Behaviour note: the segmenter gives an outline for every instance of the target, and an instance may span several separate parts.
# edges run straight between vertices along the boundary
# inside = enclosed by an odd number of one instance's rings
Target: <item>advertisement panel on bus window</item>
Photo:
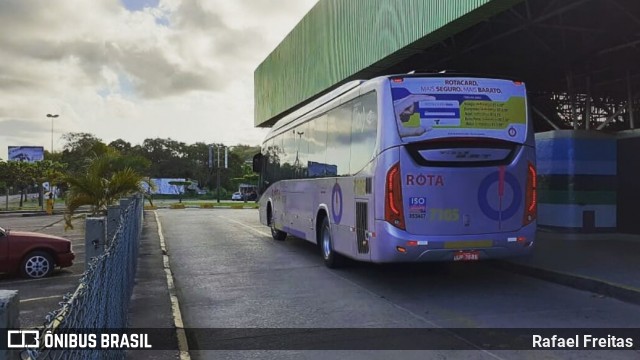
[[[490,137],[524,144],[527,133],[526,89],[523,83],[500,79],[468,78],[437,78],[405,78],[400,82],[391,82],[393,104],[400,135],[408,141],[418,141],[446,137]]]

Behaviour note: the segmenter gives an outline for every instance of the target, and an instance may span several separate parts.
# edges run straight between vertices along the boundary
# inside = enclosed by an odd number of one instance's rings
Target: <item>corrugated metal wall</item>
[[[263,126],[286,111],[322,92],[357,75],[375,74],[392,64],[451,35],[509,8],[523,0],[321,0],[256,70],[254,75],[255,95],[255,126]]]

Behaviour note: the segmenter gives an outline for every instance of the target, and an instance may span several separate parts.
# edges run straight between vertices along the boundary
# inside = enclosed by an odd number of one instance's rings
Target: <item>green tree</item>
[[[145,139],[141,147],[142,155],[152,163],[149,170],[150,176],[160,178],[182,178],[187,177],[184,172],[188,172],[189,166],[186,162],[181,160],[186,156],[184,149],[186,144],[170,139],[163,139],[158,138],[154,139]]]
[[[68,164],[68,171],[72,173],[82,172],[87,165],[87,162],[96,157],[103,155],[109,151],[109,147],[101,141],[102,140],[89,133],[67,133],[62,136],[66,143],[62,152],[60,161],[64,163]]]
[[[44,160],[29,164],[31,168],[29,175],[32,176],[31,180],[36,184],[38,189],[41,190],[42,183],[49,182],[51,188],[54,184],[58,185],[64,180],[65,172],[64,172],[66,165],[61,163],[48,160]],[[43,206],[43,192],[39,191],[39,206]]]
[[[117,150],[122,154],[125,155],[129,155],[132,150],[132,144],[121,139],[118,139],[108,144],[108,146]]]
[[[103,154],[94,158],[82,173],[67,176],[66,181],[69,185],[66,201],[67,211],[65,215],[66,228],[72,228],[71,219],[76,210],[82,206],[89,205],[93,215],[105,213],[108,206],[113,204],[121,198],[143,191],[142,184],[144,177],[131,167],[125,165],[121,155],[115,151],[108,151]]]
[[[15,187],[20,192],[20,198],[19,207],[22,207],[27,195],[26,194],[26,189],[34,184],[34,167],[32,163],[17,161],[9,161],[3,164],[3,179],[7,185]]]
[[[188,165],[189,169],[187,172],[179,177],[188,178],[197,181],[198,186],[203,187],[208,186],[211,176],[209,165],[209,145],[198,141],[197,143],[190,145],[185,148],[186,153],[186,157],[185,159]]]

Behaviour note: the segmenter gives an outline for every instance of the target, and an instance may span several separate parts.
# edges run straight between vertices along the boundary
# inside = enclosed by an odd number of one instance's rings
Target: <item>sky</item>
[[[54,152],[61,151],[64,145],[63,134],[73,132],[91,133],[107,143],[121,138],[135,146],[148,138],[169,138],[191,144],[196,142],[258,145],[268,130],[253,128],[253,73],[256,68],[315,4],[317,0],[63,0],[50,1],[30,0],[1,0],[0,5],[0,95],[0,159],[7,160],[7,146],[41,146],[51,151],[52,127]],[[47,114],[60,115],[52,120]]]

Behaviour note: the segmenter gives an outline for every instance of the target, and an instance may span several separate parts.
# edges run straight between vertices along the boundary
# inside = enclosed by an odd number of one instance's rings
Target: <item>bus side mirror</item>
[[[261,153],[258,153],[253,156],[253,172],[257,173],[261,173],[262,167],[262,165],[264,157]]]

